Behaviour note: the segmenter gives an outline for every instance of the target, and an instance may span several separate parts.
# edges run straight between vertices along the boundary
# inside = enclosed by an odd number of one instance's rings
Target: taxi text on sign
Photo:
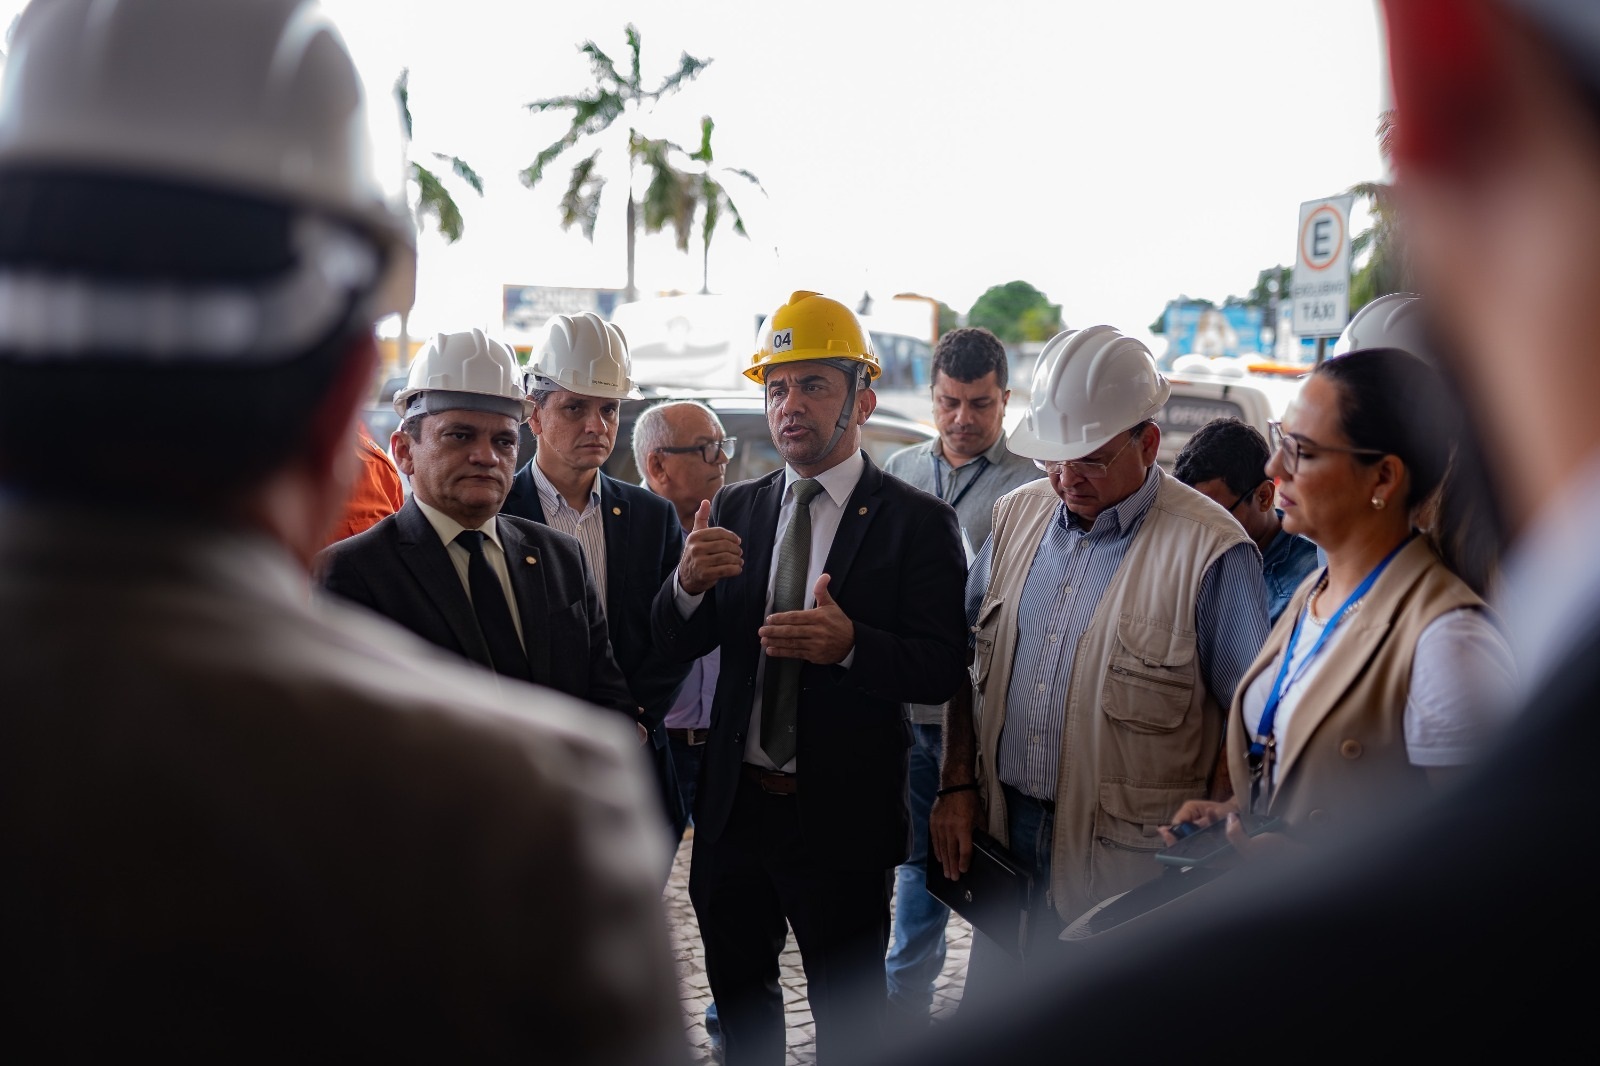
[[[1354,197],[1349,195],[1305,202],[1300,207],[1296,257],[1293,269],[1290,293],[1293,304],[1293,331],[1300,337],[1338,337],[1349,319],[1350,253],[1351,236],[1349,223]]]

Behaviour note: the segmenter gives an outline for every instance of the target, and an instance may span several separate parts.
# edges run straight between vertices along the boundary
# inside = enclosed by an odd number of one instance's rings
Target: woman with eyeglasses
[[[1326,361],[1311,374],[1281,423],[1271,424],[1273,452],[1266,473],[1278,482],[1284,530],[1304,535],[1324,549],[1328,563],[1304,581],[1236,689],[1224,743],[1233,795],[1228,801],[1190,800],[1174,813],[1173,822],[1202,826],[1245,810],[1276,817],[1289,836],[1304,839],[1351,822],[1357,815],[1425,793],[1456,769],[1476,759],[1499,726],[1498,714],[1512,688],[1512,661],[1506,641],[1480,595],[1487,576],[1451,522],[1460,514],[1462,479],[1449,476],[1458,424],[1447,385],[1430,363],[1396,348],[1360,350]],[[1227,834],[1241,854],[1266,845],[1267,836],[1250,839],[1235,817]],[[1418,514],[1434,516],[1428,531],[1415,526]]]

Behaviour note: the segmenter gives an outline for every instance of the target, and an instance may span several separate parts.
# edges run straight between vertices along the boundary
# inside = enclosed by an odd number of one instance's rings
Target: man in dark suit
[[[317,570],[324,589],[387,616],[430,641],[507,676],[553,688],[637,718],[636,707],[612,655],[596,587],[575,539],[544,526],[498,513],[511,481],[520,421],[526,402],[520,394],[515,357],[506,347],[476,331],[434,337],[414,361],[407,387],[396,394],[395,404],[403,419],[391,441],[400,469],[411,479],[412,495],[396,514],[322,551]],[[481,562],[493,579],[489,585],[474,586],[472,573]],[[498,613],[485,617],[486,605]]]
[[[886,1000],[885,972],[891,872],[909,853],[907,773],[911,732],[903,703],[942,703],[964,679],[963,584],[966,564],[953,509],[878,469],[859,447],[860,426],[873,412],[877,359],[858,321],[846,306],[813,293],[797,292],[767,321],[750,376],[766,388],[770,430],[787,467],[763,478],[726,487],[696,514],[681,564],[656,597],[653,618],[657,641],[684,663],[720,647],[722,656],[696,808],[690,891],[705,945],[708,971],[730,1066],[784,1061],[784,1006],[778,983],[778,958],[791,925],[805,965],[819,1061],[829,1062],[880,1039]]]
[[[677,563],[683,546],[683,531],[671,504],[644,488],[616,480],[599,469],[615,448],[621,399],[640,395],[632,385],[628,348],[620,330],[591,313],[552,317],[522,379],[530,400],[529,427],[538,441],[534,457],[516,474],[503,507],[504,513],[548,525],[576,537],[599,587],[611,648],[649,736],[648,749],[669,823],[671,847],[677,848],[689,819],[682,802],[664,724],[674,696],[689,672],[689,664],[671,661],[655,647],[650,634],[650,603]]]
[[[885,1061],[914,1066],[992,1061],[1118,1060],[1229,1062],[1273,1052],[1331,1062],[1409,1057],[1440,1061],[1561,1061],[1593,1038],[1595,854],[1588,822],[1600,735],[1600,568],[1593,543],[1600,524],[1600,348],[1593,325],[1593,293],[1600,288],[1600,19],[1592,0],[1388,0],[1384,6],[1395,104],[1395,155],[1407,248],[1429,322],[1429,348],[1461,391],[1479,438],[1465,435],[1439,508],[1449,529],[1455,490],[1484,488],[1470,533],[1509,532],[1510,550],[1493,588],[1518,657],[1520,713],[1476,766],[1418,810],[1396,804],[1374,823],[1355,825],[1325,851],[1255,858],[1176,902],[1070,946],[1060,974],[987,1015],[961,1022]],[[1235,825],[1229,837],[1245,852],[1251,843]],[[1418,434],[1451,429],[1418,420]]]

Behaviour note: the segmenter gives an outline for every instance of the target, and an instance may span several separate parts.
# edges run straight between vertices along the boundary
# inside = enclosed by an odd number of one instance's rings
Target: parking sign
[[[1305,202],[1300,207],[1296,257],[1291,282],[1294,334],[1303,337],[1337,337],[1349,319],[1350,243],[1349,220],[1355,197],[1347,195]]]

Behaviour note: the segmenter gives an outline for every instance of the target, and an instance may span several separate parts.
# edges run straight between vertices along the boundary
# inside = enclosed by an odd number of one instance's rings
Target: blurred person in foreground
[[[987,540],[995,501],[1013,488],[1038,479],[1040,473],[1032,461],[1009,450],[1003,425],[1009,397],[1007,353],[1003,344],[986,328],[957,328],[942,335],[934,347],[931,391],[937,436],[932,442],[907,447],[887,459],[884,470],[949,503],[955,509],[969,556]],[[911,751],[909,789],[913,842],[910,859],[897,868],[892,942],[887,961],[890,1019],[902,1028],[925,1028],[929,1023],[934,984],[943,969],[949,908],[926,890],[926,864],[929,853],[928,820],[939,784],[944,705],[910,706],[915,744]]]
[[[1600,737],[1600,569],[1592,545],[1600,520],[1600,425],[1590,408],[1600,389],[1600,349],[1589,308],[1600,283],[1600,26],[1594,5],[1574,0],[1392,0],[1384,5],[1397,113],[1399,190],[1419,289],[1429,300],[1435,355],[1463,396],[1478,437],[1463,435],[1458,471],[1474,481],[1486,474],[1509,547],[1496,594],[1518,662],[1516,715],[1482,762],[1417,809],[1352,826],[1350,838],[1318,852],[1263,857],[1214,884],[1203,919],[1181,907],[1121,926],[1084,944],[1055,976],[1003,1011],[876,1061],[924,1065],[988,1060],[1051,1061],[1069,1046],[1075,1056],[1129,1055],[1131,1047],[1192,1062],[1234,1062],[1251,1048],[1311,1046],[1322,1059],[1366,1057],[1375,1045],[1453,1061],[1564,1059],[1591,1035],[1592,983],[1584,977],[1599,948],[1592,919],[1594,860],[1584,817],[1593,803],[1593,764]],[[1183,1014],[1234,1011],[1238,1023],[1190,1040]],[[1382,1025],[1359,1022],[1381,1009]]]
[[[1459,491],[1446,477],[1461,419],[1437,370],[1418,356],[1393,348],[1361,349],[1319,364],[1273,431],[1275,446],[1265,472],[1278,483],[1286,533],[1306,536],[1327,553],[1328,565],[1302,584],[1244,677],[1230,714],[1225,743],[1234,795],[1222,801],[1194,798],[1176,810],[1172,821],[1202,826],[1229,817],[1234,847],[1243,854],[1268,845],[1268,837],[1248,838],[1237,824],[1241,810],[1277,816],[1291,839],[1308,843],[1338,825],[1411,803],[1481,758],[1498,732],[1510,701],[1514,671],[1506,639],[1478,592],[1488,576],[1466,571],[1451,552],[1452,538],[1419,532],[1413,517],[1435,494]],[[1447,516],[1458,510],[1445,498],[1438,510]]]
[[[1021,966],[985,933],[975,933],[961,1011],[1002,1002],[1035,965],[1049,965],[1061,929],[1091,907],[1148,879],[1171,811],[1194,794],[1225,795],[1218,775],[1226,710],[1269,630],[1259,552],[1238,523],[1156,464],[1162,432],[1154,420],[1171,392],[1146,345],[1106,324],[1058,333],[1040,353],[1025,418],[1011,431],[1010,449],[1035,460],[1047,476],[1009,492],[995,505],[993,530],[968,575],[966,598],[972,680],[948,704],[941,783],[930,822],[936,857],[952,880],[969,869],[974,831],[984,830],[1034,873],[1024,962]]]
[[[1269,622],[1275,623],[1306,576],[1318,567],[1318,546],[1300,534],[1288,532],[1282,526],[1283,512],[1278,506],[1278,487],[1267,471],[1270,449],[1259,431],[1234,416],[1210,420],[1192,434],[1174,460],[1173,476],[1223,507],[1238,521],[1261,551],[1263,578],[1267,589]]]
[[[307,568],[345,504],[354,470],[354,422],[377,362],[373,321],[410,305],[415,259],[410,223],[388,204],[368,161],[362,82],[339,34],[316,4],[299,0],[46,0],[27,7],[9,46],[0,101],[0,800],[0,1018],[9,1055],[25,1061],[443,1061],[686,1062],[687,1052],[656,877],[663,849],[646,816],[647,779],[632,730],[553,692],[503,693],[489,678],[367,612],[314,606]],[[119,409],[117,463],[99,462],[103,439],[74,420],[107,396]]]
[[[785,1006],[778,962],[790,927],[801,955],[815,1027],[817,1060],[825,1066],[879,1045],[883,1032],[892,869],[906,858],[910,836],[906,792],[909,727],[902,704],[946,700],[962,681],[962,553],[955,513],[948,505],[879,470],[861,447],[861,428],[877,405],[871,385],[881,369],[867,332],[847,306],[813,292],[797,291],[764,321],[747,376],[763,386],[771,436],[786,466],[761,478],[725,487],[696,513],[680,563],[655,600],[652,622],[662,649],[689,662],[720,646],[722,659],[698,794],[689,886],[730,1066],[780,1066],[785,1060]]]
[[[710,407],[696,400],[668,400],[652,405],[640,414],[634,425],[631,444],[635,462],[646,488],[672,502],[686,535],[693,527],[695,514],[703,503],[708,503],[723,486],[728,465],[735,452],[737,439],[728,437],[720,420]],[[721,658],[720,647],[694,660],[663,721],[684,811],[691,828],[702,759],[704,755]],[[722,1039],[715,1001],[705,1009],[704,1022],[715,1058],[722,1059]]]

